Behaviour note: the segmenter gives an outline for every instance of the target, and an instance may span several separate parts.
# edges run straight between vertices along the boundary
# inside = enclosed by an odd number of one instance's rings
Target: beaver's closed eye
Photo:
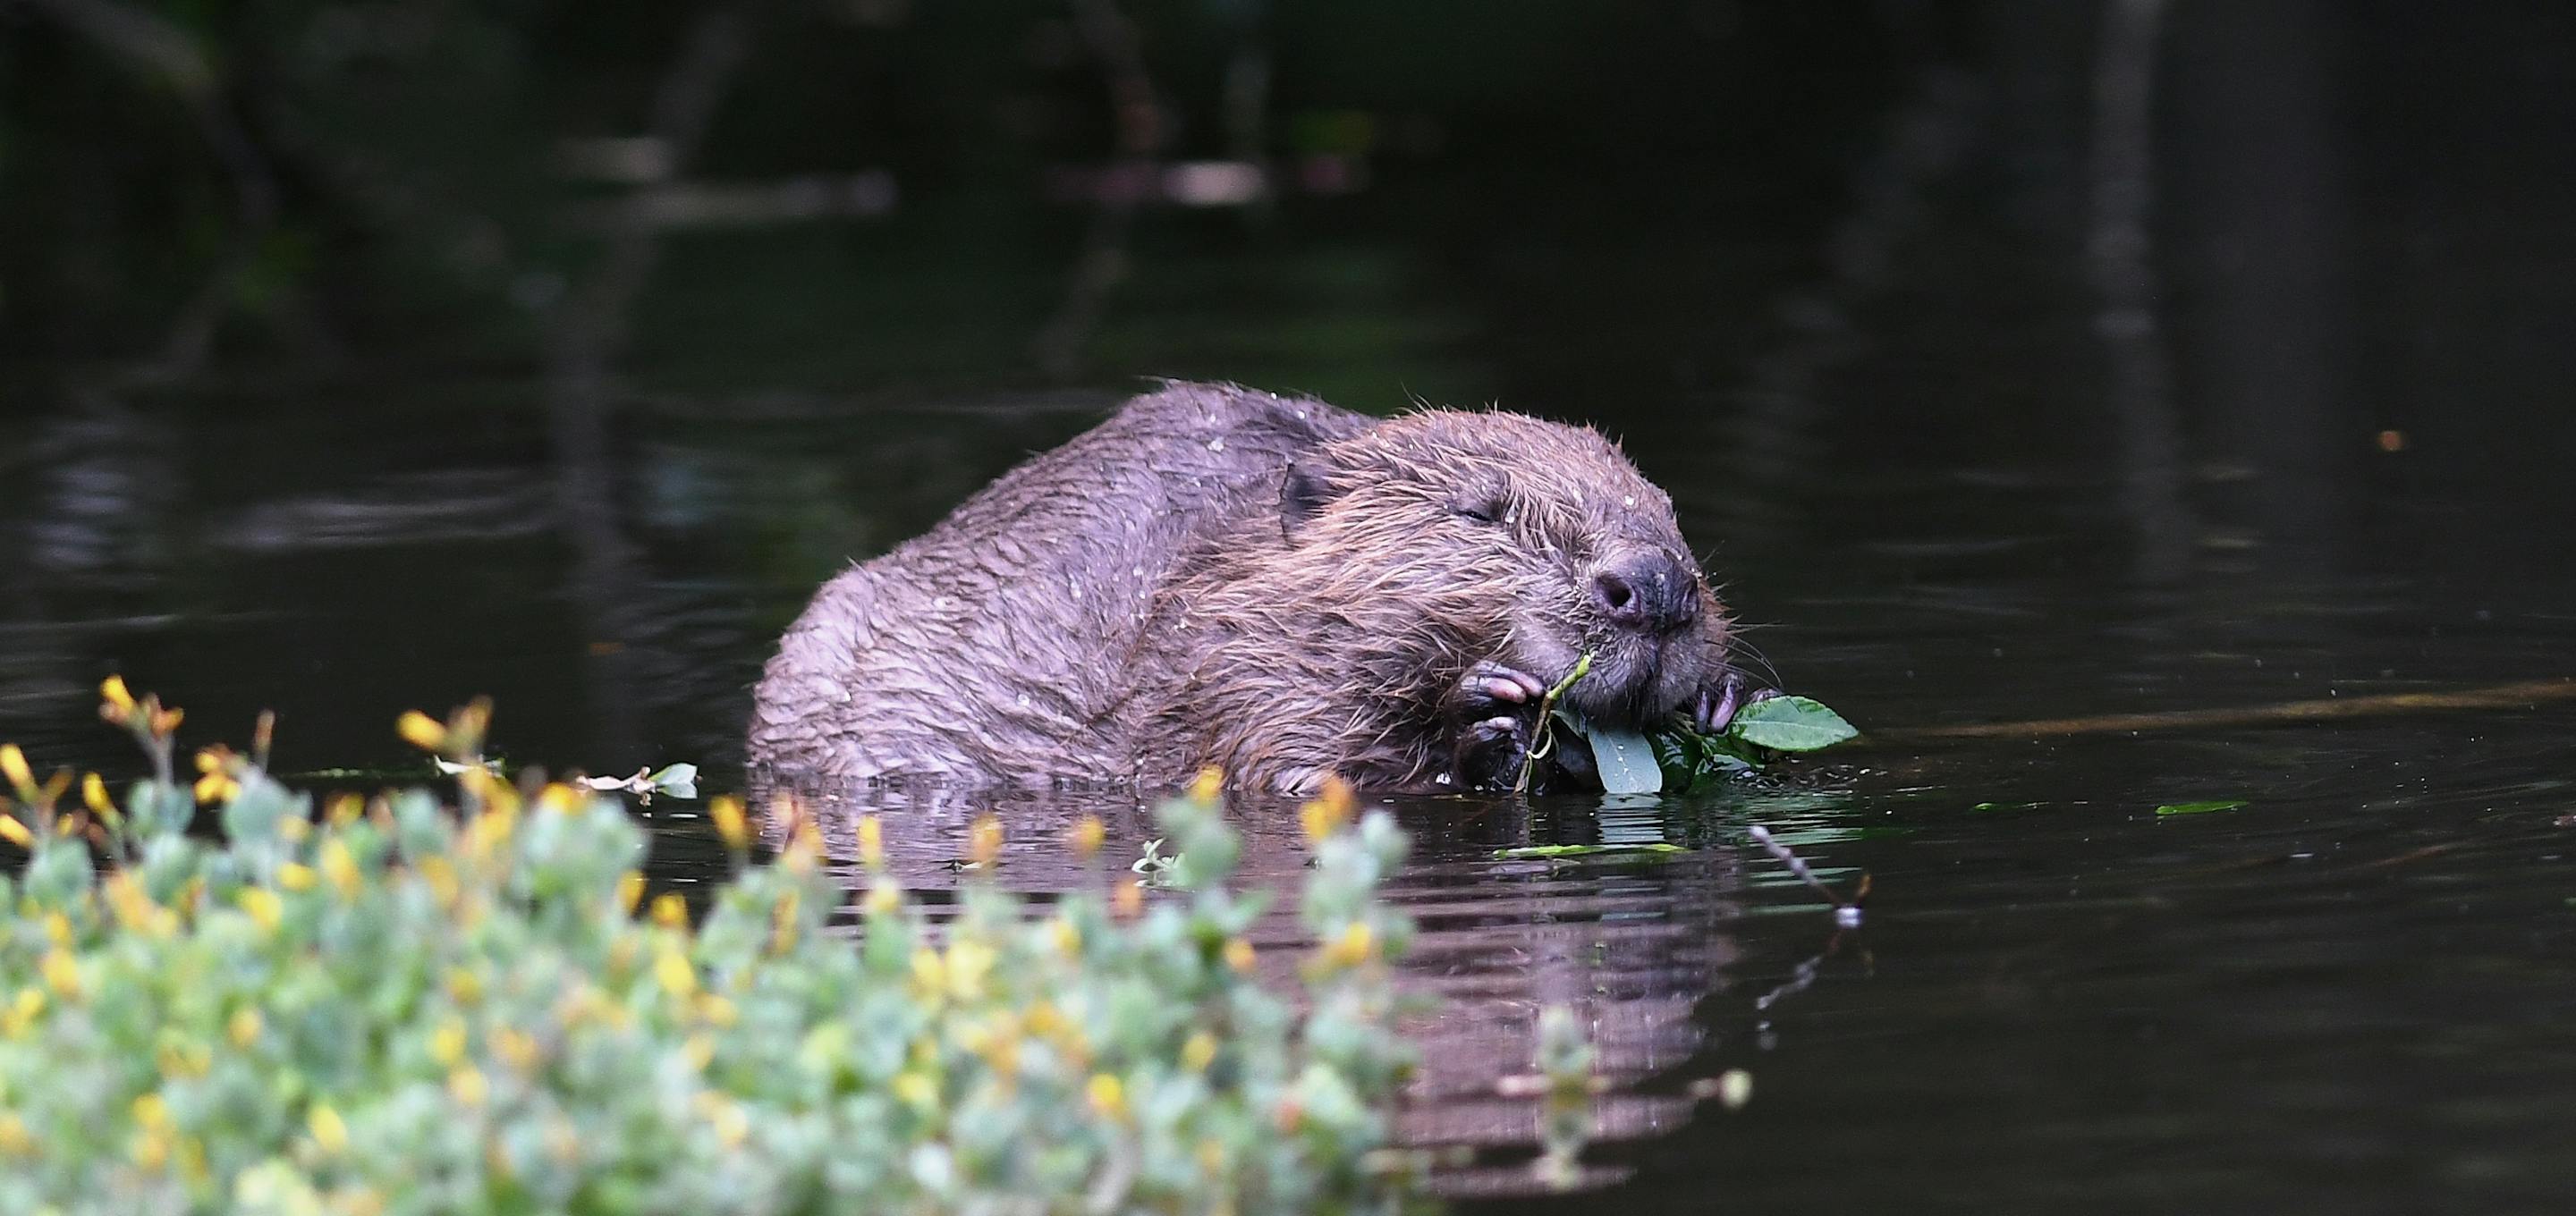
[[[1489,524],[1506,522],[1509,517],[1508,505],[1502,498],[1474,499],[1453,506],[1454,513],[1468,519]]]

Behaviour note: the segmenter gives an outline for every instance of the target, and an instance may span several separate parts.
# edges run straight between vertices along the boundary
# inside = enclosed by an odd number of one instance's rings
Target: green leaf
[[[695,764],[682,762],[670,765],[646,778],[647,785],[656,792],[682,799],[693,799],[697,797],[696,782],[699,770]]]
[[[1494,860],[1517,860],[1620,855],[1629,854],[1674,854],[1690,851],[1682,846],[1663,842],[1637,844],[1591,844],[1527,846],[1495,850],[1491,855]]]
[[[1645,735],[1639,732],[1602,727],[1579,720],[1578,736],[1592,749],[1597,771],[1605,792],[1612,794],[1651,794],[1663,792],[1665,782],[1656,751]]]
[[[1802,752],[1818,750],[1855,737],[1859,732],[1831,709],[1808,697],[1782,696],[1750,703],[1738,711],[1726,730],[1726,735],[1755,745],[1781,751]]]
[[[2247,799],[2197,801],[2160,805],[2154,809],[2157,816],[2189,815],[2229,811],[2251,805]]]

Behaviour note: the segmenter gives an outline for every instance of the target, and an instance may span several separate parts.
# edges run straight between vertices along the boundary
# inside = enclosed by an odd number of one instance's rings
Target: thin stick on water
[[[1536,739],[1524,756],[1524,762],[1512,792],[1516,794],[1526,793],[1532,781],[1537,763],[1553,751],[1553,708],[1559,697],[1588,672],[1593,656],[1589,651],[1582,654],[1568,674],[1545,693],[1539,705]]]
[[[1754,825],[1748,829],[1749,835],[1796,877],[1834,906],[1836,923],[1846,928],[1859,926],[1862,914],[1861,904],[1868,894],[1870,879],[1866,873],[1861,877],[1853,897],[1848,901],[1817,877],[1807,863],[1784,845],[1775,840],[1765,827]]]

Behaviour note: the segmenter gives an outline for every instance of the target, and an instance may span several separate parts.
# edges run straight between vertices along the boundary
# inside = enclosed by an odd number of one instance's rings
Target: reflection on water
[[[1632,797],[1492,801],[1459,797],[1382,799],[1415,841],[1407,866],[1381,893],[1415,921],[1417,936],[1400,969],[1399,988],[1430,1002],[1406,1027],[1423,1065],[1396,1117],[1398,1140],[1436,1153],[1435,1191],[1460,1197],[1540,1191],[1531,1163],[1540,1141],[1541,1100],[1529,1087],[1541,1010],[1566,1006],[1594,1048],[1595,1099],[1590,1122],[1596,1144],[1648,1139],[1685,1128],[1700,1103],[1713,1026],[1775,1044],[1794,995],[1824,974],[1824,958],[1811,958],[1787,975],[1739,974],[1739,932],[1754,911],[1783,912],[1770,932],[1824,949],[1837,943],[1829,915],[1802,887],[1785,886],[1764,854],[1739,851],[1740,826],[1757,816],[1803,847],[1825,849],[1844,836],[1839,794],[1752,792],[1687,801]],[[1007,833],[997,881],[1034,897],[1137,880],[1127,865],[1154,838],[1149,811],[1134,797],[1053,793],[979,796],[887,790],[802,792],[854,897],[868,880],[856,863],[858,817],[879,815],[888,869],[907,889],[935,894],[958,885],[971,822],[990,810]],[[1292,895],[1309,863],[1293,801],[1239,796],[1229,808],[1245,833],[1238,883]],[[1251,930],[1267,983],[1294,988],[1296,963],[1315,946],[1298,923],[1293,899],[1281,899]],[[1062,843],[1083,815],[1099,816],[1110,830],[1100,861],[1077,862]],[[1601,851],[1554,857],[1528,857],[1529,844],[1599,845]],[[1600,1166],[1585,1173],[1596,1186],[1627,1176],[1624,1167]],[[1688,851],[1618,850],[1672,844]]]

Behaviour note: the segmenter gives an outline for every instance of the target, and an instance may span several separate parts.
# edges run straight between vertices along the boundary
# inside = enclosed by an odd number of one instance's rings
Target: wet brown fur
[[[1223,386],[1175,384],[1131,402],[1107,423],[1005,475],[929,533],[828,583],[783,641],[758,691],[750,745],[756,765],[847,779],[935,776],[970,782],[1049,780],[1173,783],[1212,763],[1241,785],[1301,792],[1333,773],[1367,786],[1435,786],[1450,774],[1460,680],[1478,660],[1499,661],[1553,684],[1590,650],[1595,669],[1567,695],[1588,716],[1635,724],[1682,708],[1723,674],[1726,622],[1682,542],[1667,498],[1598,433],[1506,413],[1427,410],[1380,422],[1312,401]],[[1600,563],[1651,550],[1672,556],[1702,608],[1687,630],[1652,638],[1611,627],[1586,595]]]

